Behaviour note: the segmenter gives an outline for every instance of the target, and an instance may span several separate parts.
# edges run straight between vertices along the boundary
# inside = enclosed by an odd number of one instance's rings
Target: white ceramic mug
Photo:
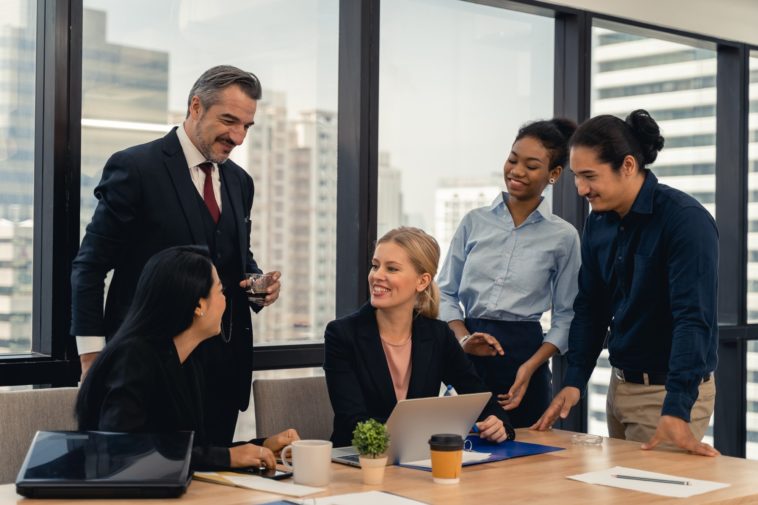
[[[320,440],[298,440],[287,446],[281,451],[281,458],[284,466],[293,471],[295,483],[312,486],[325,486],[329,484],[331,473],[331,462],[332,442]],[[288,461],[288,455],[291,451],[291,461]]]

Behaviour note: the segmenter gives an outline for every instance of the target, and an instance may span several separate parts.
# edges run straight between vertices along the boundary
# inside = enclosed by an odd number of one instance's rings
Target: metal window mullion
[[[379,0],[340,0],[339,27],[338,158],[336,312],[337,318],[353,312],[366,300],[368,294],[367,277],[372,244],[376,237],[377,203],[378,96],[379,72]]]
[[[745,45],[719,45],[717,57],[716,207],[716,217],[719,230],[719,243],[720,249],[719,274],[718,323],[745,326],[747,318],[747,194],[748,166],[749,52]],[[730,340],[726,331],[721,333],[719,345],[719,363],[716,375],[717,390],[714,423],[714,444],[723,454],[744,458],[746,451],[747,419],[747,345],[745,340]]]
[[[556,14],[555,26],[554,116],[569,118],[581,123],[590,115],[591,53],[592,18],[584,12]],[[553,192],[553,205],[555,213],[574,225],[581,234],[588,211],[587,203],[578,197],[571,174],[566,171],[557,182]],[[572,410],[568,418],[557,422],[556,427],[573,431],[586,432],[588,428],[588,402],[586,394]],[[552,359],[553,391],[556,395],[562,388],[567,361],[564,356],[557,356]]]

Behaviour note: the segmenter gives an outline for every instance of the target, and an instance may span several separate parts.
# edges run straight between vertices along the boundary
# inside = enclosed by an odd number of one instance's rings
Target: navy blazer
[[[71,334],[82,336],[112,336],[121,324],[131,303],[138,279],[146,262],[157,252],[178,245],[207,245],[197,190],[192,181],[186,159],[174,128],[163,138],[115,153],[105,165],[100,183],[95,190],[98,203],[72,267],[72,315]],[[261,272],[250,250],[250,215],[254,194],[253,179],[239,166],[230,160],[218,166],[222,182],[223,213],[231,212],[235,223],[241,272]],[[227,299],[235,306],[235,322],[228,353],[235,361],[235,386],[231,388],[241,410],[247,408],[252,372],[252,327],[246,295],[233,281],[225,286]],[[103,283],[108,270],[114,270],[103,312]]]
[[[397,402],[389,369],[379,335],[374,307],[367,302],[356,313],[329,323],[325,331],[325,354],[324,369],[330,398],[334,412],[334,426],[331,439],[336,447],[351,445],[353,430],[358,422],[372,418],[385,423]],[[452,386],[461,394],[488,391],[477,375],[471,362],[466,356],[447,324],[441,321],[418,315],[414,318],[412,330],[411,373],[407,399],[438,396],[441,381]],[[516,437],[506,413],[492,397],[478,419],[494,415],[504,421],[509,439]]]

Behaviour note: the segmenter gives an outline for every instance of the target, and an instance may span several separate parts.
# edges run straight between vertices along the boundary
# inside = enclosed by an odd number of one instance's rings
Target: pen
[[[668,479],[663,479],[646,477],[626,475],[611,475],[611,477],[622,479],[649,482],[668,484],[685,485],[691,485],[689,481],[676,480]]]

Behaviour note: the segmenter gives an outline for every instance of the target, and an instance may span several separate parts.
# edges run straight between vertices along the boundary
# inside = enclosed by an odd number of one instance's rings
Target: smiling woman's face
[[[507,191],[511,197],[521,200],[531,200],[539,198],[548,184],[551,176],[549,169],[550,161],[550,156],[548,151],[539,140],[527,136],[518,140],[514,143],[504,166],[504,175]]]
[[[399,245],[391,241],[379,243],[375,250],[368,278],[372,306],[378,309],[386,309],[407,306],[411,313],[415,305],[417,294],[424,290],[429,281],[425,279],[428,275],[419,274],[413,265],[406,251]]]

